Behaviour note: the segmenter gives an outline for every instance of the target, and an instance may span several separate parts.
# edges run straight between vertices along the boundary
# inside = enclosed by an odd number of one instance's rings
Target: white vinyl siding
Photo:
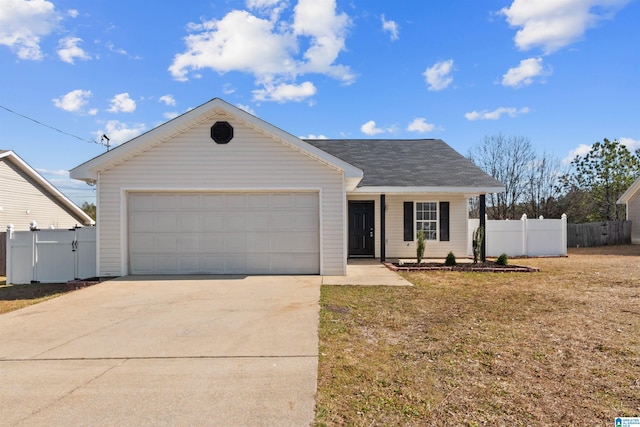
[[[42,229],[54,228],[59,229],[67,229],[77,225],[83,225],[83,220],[72,215],[64,208],[41,187],[21,171],[4,159],[0,159],[0,224],[3,232],[7,225],[13,224],[15,230],[29,230],[30,221],[36,221],[38,227]]]
[[[468,200],[464,195],[446,194],[385,195],[386,213],[386,226],[385,230],[386,250],[385,255],[387,259],[400,258],[416,258],[416,247],[415,242],[405,242],[403,233],[404,227],[403,205],[405,201],[421,202],[426,201],[450,202],[450,241],[426,241],[425,257],[444,258],[450,250],[458,257],[467,257]],[[370,195],[348,194],[348,201],[375,201],[375,257],[380,257],[380,195]],[[414,230],[416,218],[414,214]]]
[[[629,220],[632,222],[631,229],[631,239],[633,244],[640,244],[640,191],[637,191],[634,196],[629,199],[627,209],[629,215],[628,221]]]
[[[134,157],[110,169],[100,173],[99,182],[99,274],[105,276],[116,276],[128,273],[127,249],[126,198],[129,191],[197,191],[201,192],[224,191],[314,191],[319,193],[320,213],[321,274],[340,275],[345,274],[345,227],[343,219],[345,208],[343,173],[320,162],[228,116],[219,114]],[[234,128],[234,139],[226,145],[217,144],[210,139],[210,127],[218,120],[228,121]]]

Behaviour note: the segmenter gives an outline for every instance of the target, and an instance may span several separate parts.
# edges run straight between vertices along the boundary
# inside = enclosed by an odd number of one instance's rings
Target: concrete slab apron
[[[317,363],[320,277],[242,277],[196,276],[183,278],[125,278],[102,283],[40,304],[0,316],[0,425],[93,425],[221,425],[262,425],[305,426],[313,421],[317,378]]]

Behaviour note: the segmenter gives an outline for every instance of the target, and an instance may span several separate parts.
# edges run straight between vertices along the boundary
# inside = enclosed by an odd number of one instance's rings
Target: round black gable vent
[[[224,121],[219,121],[214,124],[211,128],[211,138],[218,144],[226,144],[232,140],[233,136],[233,128],[228,122]]]

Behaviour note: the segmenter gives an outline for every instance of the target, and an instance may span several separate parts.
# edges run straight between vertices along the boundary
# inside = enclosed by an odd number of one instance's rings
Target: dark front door
[[[375,257],[374,221],[374,201],[368,201],[362,202],[351,201],[348,206],[349,208],[349,256],[364,256]]]

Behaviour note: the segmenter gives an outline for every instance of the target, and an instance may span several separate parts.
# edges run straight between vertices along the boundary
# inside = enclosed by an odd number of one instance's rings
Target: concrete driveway
[[[244,425],[307,426],[313,421],[317,378],[319,296],[321,276],[247,277],[194,276],[179,278],[127,277],[109,281],[39,304],[0,316],[0,425],[20,426],[83,425],[99,426],[190,425],[239,426]]]

